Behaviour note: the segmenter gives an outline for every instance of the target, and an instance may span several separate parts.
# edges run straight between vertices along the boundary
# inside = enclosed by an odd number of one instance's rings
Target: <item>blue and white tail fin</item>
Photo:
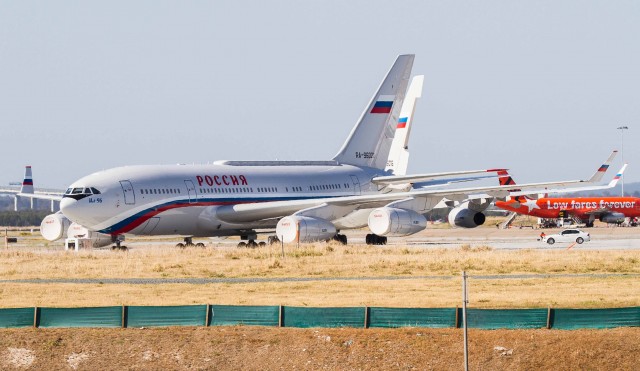
[[[615,187],[622,176],[625,170],[626,170],[627,164],[624,164],[622,168],[619,171],[609,183],[607,186],[607,188],[611,188]]]
[[[611,163],[616,156],[618,152],[617,150],[614,150],[609,157],[598,169],[587,182],[592,183],[598,182],[601,181],[601,180],[608,169]]]
[[[400,55],[391,68],[350,134],[348,138],[338,153],[333,159],[340,163],[372,168],[385,169],[390,150],[401,109],[404,99],[415,55]]]
[[[398,120],[387,163],[385,170],[395,175],[406,175],[408,165],[409,155],[408,145],[413,118],[417,101],[422,95],[424,75],[417,75],[411,81],[405,99],[400,112],[400,116]]]
[[[32,173],[32,171],[31,166],[27,165],[25,168],[25,173],[20,192],[22,194],[33,194],[34,192]]]

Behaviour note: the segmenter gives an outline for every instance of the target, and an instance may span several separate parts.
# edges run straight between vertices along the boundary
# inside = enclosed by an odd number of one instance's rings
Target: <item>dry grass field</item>
[[[624,250],[539,249],[534,247],[514,250],[492,248],[492,241],[498,238],[520,238],[537,232],[520,230],[498,231],[490,229],[466,231],[441,229],[424,234],[436,241],[448,241],[448,247],[415,246],[411,244],[376,247],[355,244],[347,246],[326,243],[285,247],[284,258],[280,246],[251,249],[237,249],[233,243],[210,240],[205,248],[177,248],[168,243],[142,239],[128,241],[133,246],[129,251],[93,250],[66,252],[59,247],[46,246],[35,238],[28,242],[29,246],[18,246],[0,250],[0,280],[35,279],[83,279],[138,278],[157,279],[161,284],[65,283],[31,283],[5,282],[0,287],[1,307],[42,306],[155,305],[206,303],[223,304],[334,306],[454,307],[460,303],[460,272],[465,269],[471,276],[470,285],[471,306],[481,308],[579,307],[584,308],[634,306],[640,305],[640,249]],[[170,278],[258,278],[266,281],[238,283],[161,283]],[[538,278],[517,278],[485,279],[486,275],[509,276],[538,274]],[[616,231],[602,229],[596,233],[627,233],[631,239],[635,228]],[[301,277],[310,281],[276,282],[268,279]],[[589,276],[593,274],[615,274],[609,277]]]

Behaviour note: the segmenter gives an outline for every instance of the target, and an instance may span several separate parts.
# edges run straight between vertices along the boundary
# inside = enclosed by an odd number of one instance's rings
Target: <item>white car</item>
[[[557,242],[575,242],[581,244],[586,241],[590,241],[590,234],[582,231],[578,229],[567,229],[557,234],[546,235],[541,238],[542,241],[547,243],[551,245]]]

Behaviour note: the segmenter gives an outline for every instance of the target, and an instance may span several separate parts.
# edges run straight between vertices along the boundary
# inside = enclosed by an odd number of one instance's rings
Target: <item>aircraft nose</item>
[[[69,219],[73,221],[78,222],[79,206],[78,201],[74,199],[69,197],[64,197],[60,202],[60,211]]]
[[[64,215],[65,213],[66,215],[66,211],[69,211],[76,202],[77,204],[77,201],[75,199],[71,198],[63,198],[60,202],[60,209]]]

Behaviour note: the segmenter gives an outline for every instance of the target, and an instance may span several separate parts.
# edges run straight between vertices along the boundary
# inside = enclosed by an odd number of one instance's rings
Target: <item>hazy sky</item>
[[[625,181],[640,181],[640,48],[640,2],[634,1],[201,1],[0,1],[0,185],[21,180],[25,163],[33,166],[36,186],[63,188],[78,178],[98,170],[130,164],[205,163],[221,159],[330,159],[339,149],[398,53],[416,53],[413,74],[425,74],[424,95],[418,104],[411,140],[410,173],[506,167],[522,182],[587,178],[612,150],[621,146],[620,125],[626,125],[624,157],[630,164]],[[613,167],[616,171],[622,162],[619,157]]]

